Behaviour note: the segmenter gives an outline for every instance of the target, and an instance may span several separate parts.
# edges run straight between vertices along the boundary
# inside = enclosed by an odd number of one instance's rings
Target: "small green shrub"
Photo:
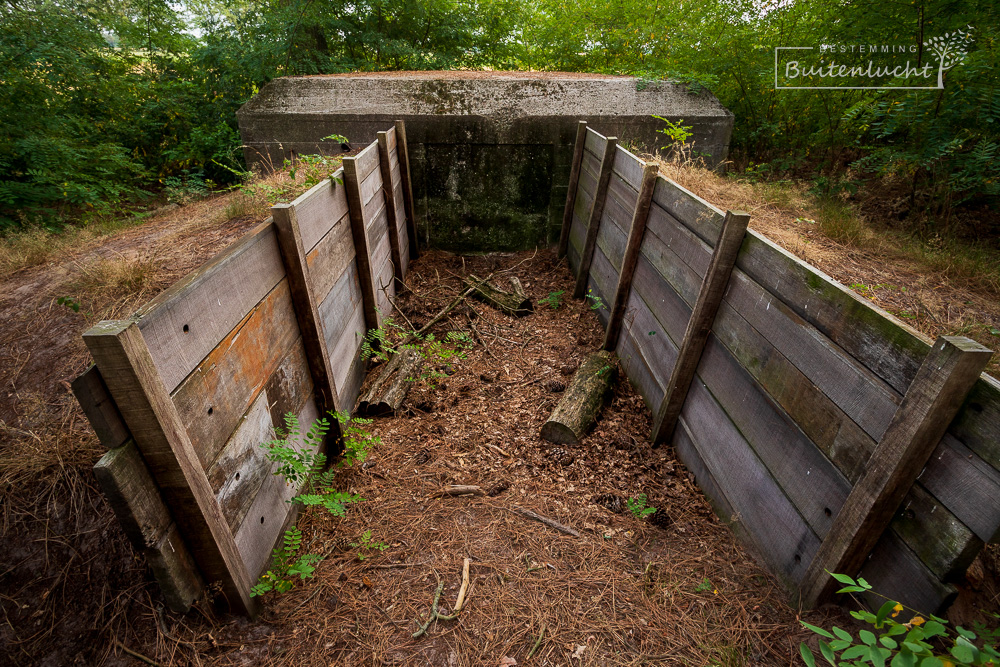
[[[251,596],[261,596],[273,591],[280,593],[285,593],[293,587],[295,578],[304,579],[313,577],[316,566],[323,558],[315,554],[298,555],[301,548],[302,534],[298,528],[293,526],[284,533],[282,544],[275,548],[272,554],[272,561],[271,568],[262,575],[256,584],[251,589]]]
[[[380,438],[366,429],[374,420],[356,417],[352,418],[347,412],[339,412],[335,415],[341,425],[343,441],[343,458],[340,465],[352,466],[356,463],[364,462],[373,448],[381,442]]]
[[[640,494],[634,498],[629,498],[627,501],[627,506],[635,518],[642,519],[656,512],[658,508],[647,506],[647,498],[646,494]]]
[[[557,292],[552,292],[546,297],[539,300],[539,305],[548,305],[554,310],[558,309],[562,303],[561,298],[565,291],[559,291]]]
[[[388,544],[378,541],[372,540],[372,530],[366,530],[360,537],[358,541],[350,543],[351,547],[358,550],[358,560],[362,561],[371,556],[373,550],[380,552],[384,551],[389,548]]]

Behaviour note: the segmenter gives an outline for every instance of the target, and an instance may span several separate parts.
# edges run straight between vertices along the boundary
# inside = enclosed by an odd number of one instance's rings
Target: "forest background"
[[[1000,3],[986,0],[697,0],[186,0],[0,0],[0,235],[86,224],[94,219],[141,209],[150,202],[237,185],[246,176],[234,112],[270,80],[280,76],[358,71],[463,69],[554,70],[636,75],[644,82],[666,78],[682,82],[695,92],[707,87],[736,115],[729,174],[742,179],[804,183],[816,197],[838,200],[925,241],[955,237],[995,247],[1000,243],[1000,42]],[[945,73],[943,90],[775,90],[774,48],[829,43],[915,45],[917,66],[930,57],[927,40],[961,30],[972,36],[963,60]]]

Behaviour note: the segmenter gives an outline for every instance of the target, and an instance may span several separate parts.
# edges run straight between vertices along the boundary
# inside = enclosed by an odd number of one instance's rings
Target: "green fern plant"
[[[302,545],[302,533],[297,527],[293,526],[285,532],[281,544],[272,551],[272,561],[271,568],[262,574],[256,585],[251,588],[251,596],[261,596],[273,591],[280,593],[285,593],[293,587],[295,578],[304,579],[313,577],[317,565],[322,560],[322,556],[314,554],[298,555]]]
[[[541,305],[548,305],[554,310],[558,309],[562,303],[561,298],[565,291],[564,289],[563,291],[551,292],[547,297],[540,299],[538,303]]]
[[[366,429],[372,424],[373,420],[356,417],[352,418],[347,412],[337,412],[336,417],[341,425],[343,444],[343,457],[340,465],[352,466],[356,463],[364,462],[373,448],[381,442],[380,437]]]
[[[651,514],[656,512],[658,508],[647,506],[647,498],[646,494],[640,494],[634,498],[629,498],[626,503],[631,513],[638,519],[642,519]]]

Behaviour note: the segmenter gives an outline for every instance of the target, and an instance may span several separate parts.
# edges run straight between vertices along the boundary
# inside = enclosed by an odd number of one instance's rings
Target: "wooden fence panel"
[[[348,213],[348,204],[343,181],[343,168],[333,173],[330,178],[324,180],[290,203],[296,212],[301,233],[303,245],[307,253],[311,253],[319,241]]]

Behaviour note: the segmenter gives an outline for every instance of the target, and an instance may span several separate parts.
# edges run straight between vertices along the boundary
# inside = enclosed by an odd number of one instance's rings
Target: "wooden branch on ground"
[[[577,370],[568,388],[547,421],[542,427],[541,436],[546,440],[560,444],[579,444],[596,419],[607,393],[611,386],[615,370],[613,352],[600,351],[590,355]]]
[[[378,377],[360,401],[358,407],[359,414],[366,416],[387,416],[397,414],[415,378],[417,377],[424,362],[424,357],[418,349],[403,349],[392,356]]]
[[[519,280],[515,277],[509,277],[514,288],[514,292],[507,292],[499,289],[490,284],[488,279],[484,280],[480,279],[474,275],[470,275],[465,281],[466,286],[473,290],[472,295],[476,298],[508,315],[515,317],[521,317],[533,313],[533,304],[526,294]]]
[[[434,498],[451,497],[467,495],[474,495],[481,496],[486,494],[479,486],[473,485],[451,485],[446,487],[432,496]]]
[[[582,537],[574,528],[566,526],[546,517],[529,510],[522,508],[518,506],[514,506],[511,511],[523,517],[540,522],[552,528],[569,535],[576,537]]]

